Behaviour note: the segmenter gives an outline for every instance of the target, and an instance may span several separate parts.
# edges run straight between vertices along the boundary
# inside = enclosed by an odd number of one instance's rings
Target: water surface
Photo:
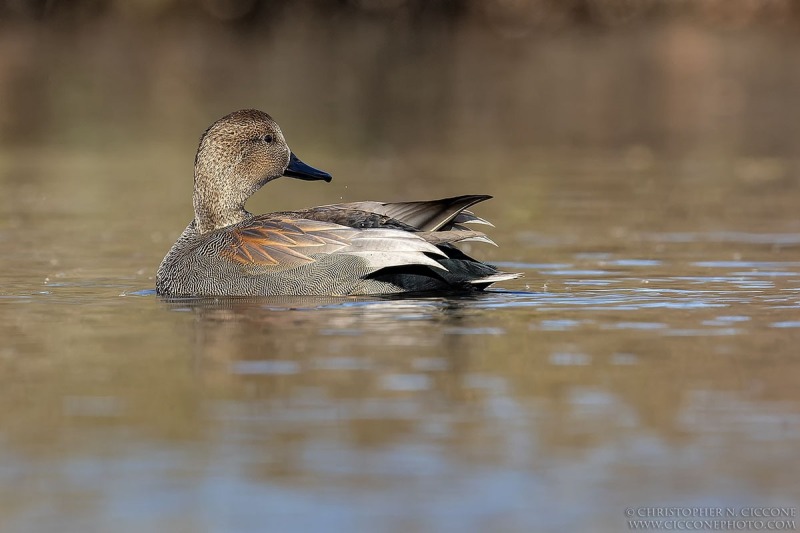
[[[195,107],[178,127],[151,106],[124,142],[97,142],[104,129],[120,137],[119,125],[93,115],[70,126],[89,130],[86,143],[38,138],[0,149],[0,530],[9,531],[626,531],[625,508],[642,506],[798,507],[800,467],[800,234],[797,154],[784,142],[797,123],[787,117],[780,144],[748,144],[724,135],[725,119],[693,149],[680,149],[683,137],[626,136],[567,142],[580,123],[567,113],[562,126],[544,120],[539,138],[504,134],[498,117],[515,115],[483,102],[484,117],[469,114],[470,91],[449,108],[451,120],[416,142],[399,142],[415,123],[390,112],[377,125],[377,142],[356,142],[376,133],[357,121],[343,140],[331,112],[318,129],[303,130],[298,102],[279,118],[299,155],[336,176],[330,185],[284,180],[271,184],[248,204],[252,212],[365,199],[405,200],[484,192],[497,197],[474,211],[496,223],[490,234],[500,247],[475,244],[469,252],[526,276],[474,296],[415,298],[160,299],[152,293],[154,270],[189,219],[193,144],[215,108],[241,108],[238,96]],[[781,41],[752,39],[778,59],[761,67],[729,38],[692,43],[743,61],[717,65],[761,105],[771,97],[793,109],[794,86],[757,85],[764,71],[783,72]],[[566,43],[555,38],[547,47],[528,42],[529,49],[560,58],[566,95],[588,91],[625,116],[627,104],[569,78],[587,54],[628,59],[631,41]],[[511,54],[498,69],[528,66],[532,56]],[[675,89],[669,102],[684,110],[692,92]],[[139,128],[163,121],[181,136]],[[511,88],[535,86],[524,69]],[[547,147],[546,133],[561,133],[561,147]],[[509,89],[505,85],[485,98],[496,104]],[[736,124],[743,132],[755,118],[746,113]],[[70,131],[64,122],[54,122],[54,131]],[[531,104],[520,91],[515,106]],[[432,142],[439,130],[449,141]],[[475,44],[452,44],[462,52]]]

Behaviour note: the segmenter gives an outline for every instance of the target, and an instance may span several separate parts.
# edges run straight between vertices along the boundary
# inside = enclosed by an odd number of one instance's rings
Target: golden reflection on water
[[[363,20],[351,35],[312,24],[305,28],[279,28],[269,45],[252,36],[209,35],[188,24],[166,32],[129,26],[101,49],[88,36],[12,29],[0,36],[16,53],[0,53],[4,100],[0,162],[0,527],[4,531],[153,531],[342,530],[625,531],[624,508],[639,505],[798,505],[800,285],[796,104],[797,73],[783,47],[797,45],[790,35],[719,34],[677,24],[646,34],[554,36],[507,41],[470,27],[421,36],[424,47],[414,48],[411,36],[385,34]],[[191,162],[198,134],[217,115],[250,104],[276,114],[296,152],[336,177],[329,186],[284,180],[271,184],[247,205],[255,212],[362,199],[402,200],[481,192],[497,197],[475,209],[497,225],[490,233],[501,247],[474,246],[471,253],[527,274],[496,292],[472,298],[161,300],[150,293],[155,267],[190,217]],[[275,71],[310,80],[304,83],[275,82]],[[114,70],[121,53],[131,61],[121,73]]]

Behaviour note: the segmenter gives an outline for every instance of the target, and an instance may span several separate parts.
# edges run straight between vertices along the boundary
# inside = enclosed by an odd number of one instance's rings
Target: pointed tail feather
[[[459,229],[457,230],[427,232],[421,232],[415,233],[427,242],[439,246],[439,245],[470,241],[483,242],[497,246],[497,244],[488,237],[484,233],[467,229]]]
[[[467,210],[463,210],[452,220],[451,225],[464,224],[480,224],[487,225],[491,227],[495,226],[489,221],[477,216],[472,212]]]
[[[483,290],[495,283],[505,281],[516,279],[523,276],[523,273],[515,273],[497,272],[497,273],[478,279],[469,281],[471,284],[480,290]]]

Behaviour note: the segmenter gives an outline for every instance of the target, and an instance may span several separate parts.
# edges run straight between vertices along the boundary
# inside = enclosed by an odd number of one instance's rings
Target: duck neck
[[[215,179],[207,175],[201,167],[195,170],[193,202],[196,228],[202,234],[241,222],[252,216],[243,208],[249,194],[224,185],[225,179]]]

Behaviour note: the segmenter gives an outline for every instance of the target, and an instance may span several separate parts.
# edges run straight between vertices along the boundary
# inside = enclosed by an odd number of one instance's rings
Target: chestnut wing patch
[[[309,220],[287,219],[272,219],[255,218],[240,226],[226,230],[228,242],[220,252],[221,256],[243,265],[256,265],[264,267],[275,267],[283,270],[315,261],[308,255],[316,253],[332,253],[350,244],[346,236],[347,228],[338,225]]]

